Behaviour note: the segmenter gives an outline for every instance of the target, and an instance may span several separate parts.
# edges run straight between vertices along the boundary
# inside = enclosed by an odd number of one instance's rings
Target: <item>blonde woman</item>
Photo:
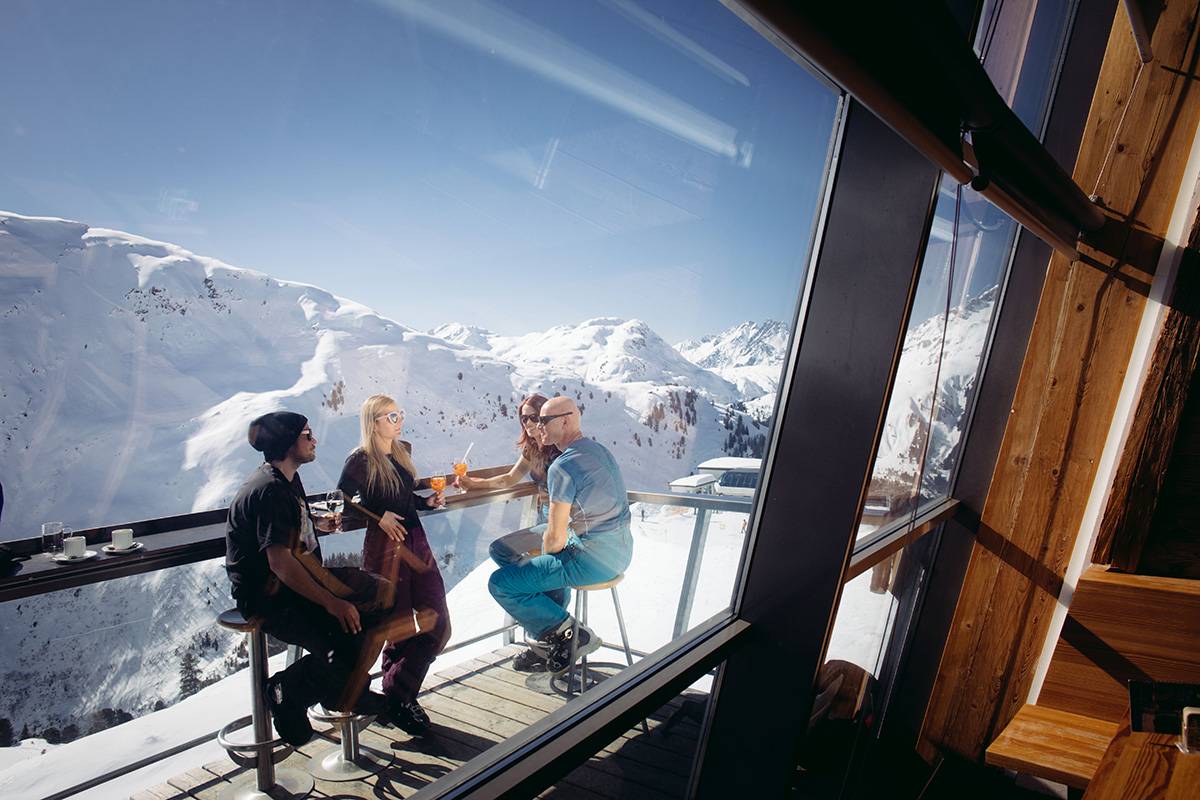
[[[370,513],[364,515],[347,503],[345,518],[347,528],[364,521],[367,527],[363,549],[363,569],[388,579],[396,586],[393,614],[411,616],[414,610],[436,612],[437,622],[430,630],[402,641],[389,641],[382,651],[383,693],[388,699],[391,721],[414,736],[428,732],[429,718],[416,699],[430,665],[451,636],[444,583],[416,512],[443,506],[442,492],[426,498],[414,493],[416,485],[415,469],[406,445],[400,441],[404,417],[393,399],[382,394],[369,397],[362,405],[360,446],[347,457],[338,485],[348,500],[358,494],[357,504]]]

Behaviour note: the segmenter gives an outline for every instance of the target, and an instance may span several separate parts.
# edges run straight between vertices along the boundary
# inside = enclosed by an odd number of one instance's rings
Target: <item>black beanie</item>
[[[294,412],[280,411],[262,415],[251,422],[248,431],[248,441],[254,449],[263,453],[266,461],[282,460],[308,423],[306,416]]]

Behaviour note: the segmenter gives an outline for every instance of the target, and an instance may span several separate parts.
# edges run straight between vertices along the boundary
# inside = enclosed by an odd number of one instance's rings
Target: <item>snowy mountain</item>
[[[789,327],[780,321],[768,320],[761,323],[747,321],[719,333],[692,340],[686,340],[675,345],[676,350],[692,363],[716,373],[734,384],[747,401],[777,391],[781,369],[791,339]]]
[[[0,540],[36,535],[40,521],[57,519],[77,528],[225,506],[261,457],[244,442],[247,422],[265,411],[287,408],[306,414],[319,441],[318,458],[301,473],[309,492],[331,487],[358,436],[358,407],[371,393],[390,392],[407,411],[406,430],[419,471],[446,469],[474,441],[471,462],[477,466],[512,463],[518,399],[531,391],[572,395],[582,407],[584,430],[614,451],[630,487],[658,491],[705,459],[748,446],[763,431],[730,432],[740,416],[723,405],[738,397],[733,385],[683,359],[643,322],[603,319],[515,338],[494,337],[478,329],[441,330],[449,339],[417,331],[315,286],[283,281],[164,243],[76,222],[0,213],[0,265],[6,289],[0,316],[0,466],[6,499]],[[7,640],[29,644],[0,651],[0,681],[7,685],[37,684],[26,698],[7,693],[0,716],[38,730],[75,724],[83,731],[104,707],[138,712],[177,698],[181,654],[191,651],[203,675],[217,674],[234,654],[207,644],[215,607],[227,605],[227,583],[220,565],[212,562],[0,606],[0,626]],[[483,557],[465,550],[461,532],[450,532],[434,546],[440,559]],[[138,680],[113,684],[113,664],[126,664]],[[120,599],[137,597],[153,611],[143,619]],[[84,701],[63,686],[105,686]],[[62,634],[79,626],[84,660]],[[97,635],[111,620],[122,620],[112,635]]]
[[[490,340],[496,335],[485,329],[454,322],[441,325],[429,331],[430,335],[444,340],[451,343],[474,349],[487,350],[491,348]]]
[[[740,395],[735,386],[709,371],[698,367],[683,357],[643,321],[612,318],[596,318],[574,325],[561,326],[519,337],[495,337],[491,339],[492,353],[505,360],[532,369],[543,369],[555,374],[569,374],[589,383],[602,384],[633,384],[640,383],[691,388],[704,393],[714,400],[725,403],[739,399]]]
[[[875,463],[874,482],[886,489],[887,483],[906,492],[916,485],[934,401],[932,388],[939,385],[932,433],[929,437],[922,488],[925,493],[945,491],[959,441],[961,427],[974,385],[980,356],[985,346],[998,289],[992,288],[951,310],[949,316],[938,313],[911,330],[902,353],[893,394]],[[944,325],[946,346],[941,348]]]
[[[358,409],[367,395],[391,393],[406,410],[406,431],[419,471],[445,470],[473,441],[472,466],[512,463],[518,399],[532,391],[573,396],[582,408],[584,431],[614,451],[629,488],[659,491],[709,457],[761,454],[789,332],[781,323],[748,324],[673,349],[643,321],[601,318],[511,338],[456,322],[422,333],[317,287],[277,279],[167,244],[75,222],[0,212],[0,271],[6,288],[0,313],[0,474],[6,497],[0,540],[36,535],[39,522],[56,519],[81,528],[225,506],[261,457],[244,442],[247,422],[265,411],[287,408],[306,414],[319,441],[318,458],[301,473],[309,492],[331,488],[358,436]],[[104,708],[140,713],[178,698],[185,656],[206,679],[227,674],[243,658],[229,638],[212,637],[215,613],[229,604],[222,564],[210,562],[0,605],[3,639],[23,646],[0,649],[0,683],[24,688],[4,695],[0,717],[37,731],[74,724],[83,732],[113,718]],[[877,468],[886,480],[911,483],[934,378],[941,319],[919,326],[905,352]],[[957,445],[955,415],[967,399],[994,295],[986,295],[950,315],[948,356],[938,379],[947,392],[934,426],[931,463],[944,464]],[[479,530],[448,513],[431,541],[451,587],[486,557]],[[510,530],[516,517],[498,506],[485,525]],[[90,693],[62,690],[77,686],[97,687]]]

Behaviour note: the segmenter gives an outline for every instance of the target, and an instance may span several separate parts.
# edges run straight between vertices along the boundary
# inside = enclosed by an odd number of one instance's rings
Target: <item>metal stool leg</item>
[[[611,592],[623,646],[627,661],[628,666],[633,666],[633,659],[617,591],[616,586],[612,586]],[[643,717],[642,724],[642,728],[645,733],[649,733],[648,725],[647,721]]]
[[[387,767],[392,761],[392,755],[367,747],[360,746],[358,739],[359,731],[375,719],[369,716],[329,712],[322,708],[315,707],[309,711],[309,717],[317,721],[332,722],[337,726],[340,739],[339,746],[315,755],[310,760],[309,772],[315,777],[331,781],[361,780]]]
[[[291,769],[275,770],[271,742],[272,738],[271,719],[266,697],[267,669],[267,654],[265,636],[260,629],[248,633],[251,669],[252,693],[252,723],[256,742],[261,742],[255,757],[255,777],[253,784],[235,785],[228,795],[234,800],[271,800],[273,790],[281,789],[294,797],[302,797],[311,792],[314,786],[313,779],[307,774]]]
[[[578,628],[580,624],[586,626],[588,618],[588,593],[582,591],[582,618],[577,620],[576,631],[573,647],[577,646]],[[580,691],[583,692],[587,690],[588,686],[588,669],[587,656],[585,653],[581,659],[581,678]]]
[[[264,634],[260,630],[249,634],[250,646],[251,676],[253,691],[252,716],[255,742],[269,741],[272,737],[270,716],[267,704],[265,689],[267,680],[267,654]],[[269,749],[265,747],[260,747],[256,757],[256,788],[263,793],[272,788],[275,782],[274,767]]]
[[[566,687],[568,699],[574,694],[573,686],[573,679],[575,671],[575,653],[577,644],[577,640],[580,615],[583,613],[583,604],[586,592],[576,590],[576,595],[575,612],[572,627],[571,651],[570,656],[570,666],[567,673]]]

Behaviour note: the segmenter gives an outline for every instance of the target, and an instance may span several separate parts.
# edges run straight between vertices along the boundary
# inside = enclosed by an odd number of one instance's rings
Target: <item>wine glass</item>
[[[446,478],[442,475],[438,475],[430,477],[430,487],[436,492],[441,492],[445,489],[446,483]]]
[[[462,462],[458,462],[453,465],[453,471],[456,476],[460,478],[466,476],[468,469],[468,464],[464,461]]]

